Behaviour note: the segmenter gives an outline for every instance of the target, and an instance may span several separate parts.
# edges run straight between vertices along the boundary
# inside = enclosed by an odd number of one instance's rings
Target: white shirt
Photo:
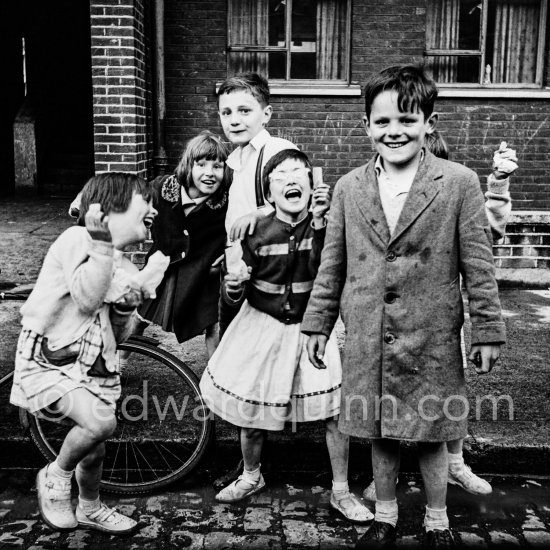
[[[393,235],[396,226],[400,215],[407,198],[416,173],[396,179],[391,179],[383,167],[380,155],[375,160],[375,167],[382,206],[391,235]],[[423,150],[421,153],[421,163],[424,157]]]
[[[255,136],[246,146],[235,149],[229,156],[226,162],[229,167],[233,169],[233,181],[229,189],[228,202],[228,208],[225,223],[228,235],[233,223],[241,217],[257,210],[255,187],[256,168],[260,150],[265,145],[262,163],[262,171],[269,159],[275,154],[285,149],[297,149],[296,145],[285,139],[273,137],[264,129]],[[266,215],[273,211],[273,207],[267,202],[263,208]]]

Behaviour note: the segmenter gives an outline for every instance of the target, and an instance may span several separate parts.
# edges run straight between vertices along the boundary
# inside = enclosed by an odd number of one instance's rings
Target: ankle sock
[[[89,515],[94,512],[100,508],[100,498],[98,497],[93,500],[88,500],[83,498],[79,495],[78,502],[79,500],[79,505],[85,514]]]
[[[462,452],[458,453],[448,453],[448,466],[449,470],[454,471],[458,471],[464,467],[464,461]]]
[[[48,465],[47,471],[47,475],[56,477],[65,481],[71,481],[74,471],[74,470],[67,471],[59,467],[57,460],[55,460]]]
[[[246,466],[243,471],[243,477],[242,475],[243,480],[251,484],[257,484],[260,478],[260,469],[261,465],[260,463],[256,469],[251,471],[246,469]]]
[[[424,521],[424,526],[426,531],[441,530],[449,529],[449,523],[447,515],[447,511],[446,507],[442,509],[433,509],[426,506],[426,509]]]
[[[396,526],[398,518],[398,506],[397,501],[398,500],[394,499],[390,501],[383,501],[377,500],[375,506],[375,521],[387,523],[391,524],[394,528]]]
[[[349,493],[349,487],[348,482],[347,480],[343,482],[337,482],[333,480],[332,483],[332,493],[333,493],[335,497],[342,496],[343,496]]]

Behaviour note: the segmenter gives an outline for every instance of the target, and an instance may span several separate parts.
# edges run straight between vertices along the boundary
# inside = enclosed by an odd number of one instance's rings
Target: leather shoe
[[[361,538],[357,542],[355,548],[357,550],[376,549],[393,548],[395,544],[397,531],[395,527],[389,523],[377,521],[375,520]]]
[[[421,539],[421,547],[424,549],[452,549],[456,547],[451,531],[447,529],[442,530],[438,529],[427,531],[424,528]]]

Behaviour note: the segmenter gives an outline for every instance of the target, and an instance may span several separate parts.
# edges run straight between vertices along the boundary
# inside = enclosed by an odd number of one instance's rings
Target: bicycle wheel
[[[131,352],[121,374],[122,394],[117,407],[118,426],[115,434],[106,443],[106,452],[100,489],[113,493],[138,494],[156,490],[169,484],[191,472],[203,456],[212,437],[212,425],[207,408],[200,394],[197,377],[187,365],[171,354],[151,344],[151,339],[142,337],[130,339],[118,347],[119,351]],[[36,445],[48,460],[54,459],[70,427],[29,415],[30,434]]]

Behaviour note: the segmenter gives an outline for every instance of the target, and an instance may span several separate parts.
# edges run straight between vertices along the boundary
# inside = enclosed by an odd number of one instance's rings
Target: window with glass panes
[[[228,75],[251,71],[266,75],[270,80],[291,81],[305,81],[309,80],[333,82],[348,82],[351,0],[229,0],[228,53]]]
[[[431,0],[427,2],[426,35],[426,64],[439,84],[458,84],[462,86],[529,87],[542,87],[547,13],[547,0]]]

